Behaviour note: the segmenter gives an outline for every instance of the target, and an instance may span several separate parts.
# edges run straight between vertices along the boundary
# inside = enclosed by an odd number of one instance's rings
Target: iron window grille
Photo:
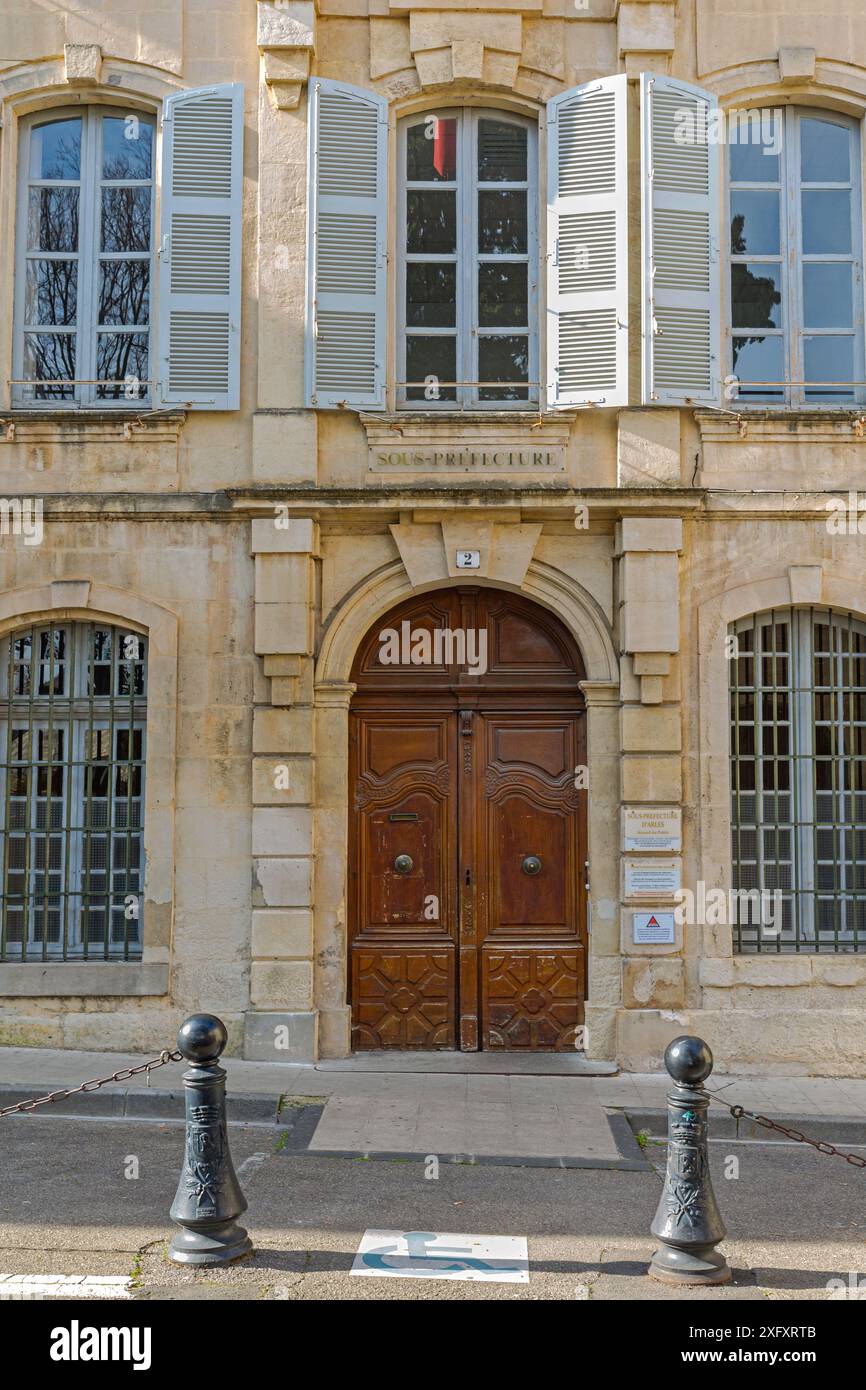
[[[811,608],[774,610],[741,620],[731,628],[730,664],[732,835],[733,888],[780,894],[781,930],[769,933],[739,897],[734,903],[733,944],[737,953],[856,952],[866,948],[866,625],[849,614]]]
[[[0,958],[4,961],[141,959],[147,641],[141,634],[96,622],[41,623],[9,634],[0,645],[0,797],[2,801],[2,897],[0,901]]]

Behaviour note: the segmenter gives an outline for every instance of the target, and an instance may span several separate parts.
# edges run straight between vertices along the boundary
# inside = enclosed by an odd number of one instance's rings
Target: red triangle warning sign
[[[659,925],[655,917],[651,915],[647,923],[647,927],[658,927]]]

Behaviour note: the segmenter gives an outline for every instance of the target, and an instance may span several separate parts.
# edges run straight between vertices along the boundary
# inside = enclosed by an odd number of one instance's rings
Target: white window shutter
[[[387,100],[375,93],[343,83],[316,77],[310,79],[309,113],[308,276],[305,384],[307,405],[318,408],[384,409],[386,348]]]
[[[619,75],[571,88],[552,99],[547,106],[548,211],[547,222],[547,403],[549,408],[583,405],[620,406],[628,404],[627,76]]]
[[[179,93],[168,98],[164,108],[159,263],[159,328],[158,363],[159,397],[162,403],[204,410],[238,410],[240,401],[241,233],[242,219],[243,85],[223,84]]]
[[[641,74],[642,193],[642,338],[642,397],[645,404],[721,404],[720,235],[718,113],[714,94],[670,77]]]

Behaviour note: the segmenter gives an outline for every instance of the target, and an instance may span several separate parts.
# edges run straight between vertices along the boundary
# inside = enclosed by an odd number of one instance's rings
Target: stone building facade
[[[856,1076],[866,1060],[866,535],[857,500],[866,483],[862,179],[866,104],[866,19],[857,0],[759,0],[604,0],[166,0],[133,9],[111,0],[51,9],[0,0],[0,611],[4,829],[0,1041],[6,1044],[154,1050],[168,1044],[181,1017],[202,1007],[226,1019],[237,1054],[275,1060],[346,1056],[354,1045],[574,1047],[634,1070],[655,1068],[670,1037],[688,1030],[708,1039],[721,1069]],[[480,594],[496,628],[487,707],[462,668],[372,671],[370,637],[410,616],[428,627]],[[470,848],[456,841],[430,918],[402,898],[391,831],[420,836],[402,857],[435,863],[484,718],[493,732]],[[455,739],[433,756],[413,733],[436,708]],[[491,925],[498,884],[524,914]],[[757,924],[728,890],[763,893]],[[487,953],[468,923],[486,913]]]

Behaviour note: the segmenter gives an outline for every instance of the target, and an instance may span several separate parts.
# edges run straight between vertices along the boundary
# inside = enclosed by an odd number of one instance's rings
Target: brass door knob
[[[523,872],[531,876],[537,875],[541,870],[542,865],[539,857],[535,855],[528,855],[523,859],[522,866]]]
[[[394,868],[397,873],[405,875],[410,873],[414,866],[413,859],[408,854],[399,854],[394,861]]]

